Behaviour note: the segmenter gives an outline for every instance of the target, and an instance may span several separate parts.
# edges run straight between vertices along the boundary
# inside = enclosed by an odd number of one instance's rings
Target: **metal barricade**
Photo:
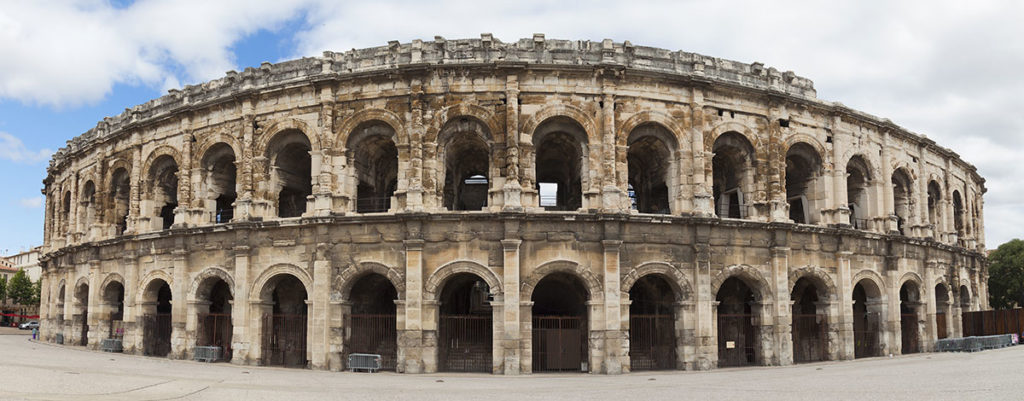
[[[216,362],[221,360],[223,351],[222,347],[216,346],[196,346],[194,349],[194,361],[211,362]]]
[[[102,340],[101,345],[101,350],[105,352],[114,352],[118,353],[123,352],[123,345],[121,339],[110,338]]]
[[[360,370],[364,370],[368,372],[378,372],[382,367],[382,359],[381,355],[375,354],[368,354],[354,353],[349,355],[348,362],[349,369],[354,372]]]

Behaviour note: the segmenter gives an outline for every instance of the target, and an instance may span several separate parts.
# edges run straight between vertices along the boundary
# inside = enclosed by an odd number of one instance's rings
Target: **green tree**
[[[19,270],[14,276],[12,276],[8,285],[8,295],[13,303],[23,305],[28,305],[32,302],[35,291],[32,283],[23,270]]]
[[[1001,245],[989,255],[989,287],[990,305],[995,309],[1007,309],[1024,305],[1024,240],[1014,239]]]
[[[33,297],[31,301],[30,305],[36,305],[36,306],[40,305],[41,299],[41,278],[33,284]]]
[[[8,277],[4,276],[0,278],[0,305],[2,305],[6,303],[7,287],[7,278]]]

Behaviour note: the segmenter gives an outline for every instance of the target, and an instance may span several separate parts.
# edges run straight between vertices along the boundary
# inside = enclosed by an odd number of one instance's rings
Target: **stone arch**
[[[199,292],[203,282],[210,278],[218,278],[224,281],[228,286],[230,294],[234,299],[235,295],[235,284],[231,274],[221,267],[207,267],[197,274],[193,280],[188,291],[187,296],[190,301],[194,301],[199,299]]]
[[[802,278],[807,278],[811,280],[816,284],[822,286],[820,290],[831,300],[839,299],[836,286],[830,275],[822,268],[814,266],[805,266],[791,271],[789,275],[789,293],[792,294],[795,288],[797,281]]]
[[[144,180],[147,179],[154,163],[163,156],[169,156],[179,168],[179,172],[183,168],[181,151],[167,144],[159,146],[142,158],[145,162],[142,168],[140,176],[145,177]],[[131,170],[129,167],[128,169],[129,173]]]
[[[120,284],[126,288],[124,278],[120,274],[115,272],[107,274],[99,288],[99,294],[103,295],[110,284],[116,282]]]
[[[130,174],[132,170],[132,164],[130,160],[123,158],[119,157],[110,160],[107,162],[106,173],[103,181],[108,189],[111,184],[112,177],[115,172],[119,169],[123,169]]]
[[[212,147],[222,143],[230,147],[238,159],[243,156],[241,145],[237,139],[228,133],[222,132],[218,132],[210,135],[204,136],[199,140],[198,145],[193,147],[195,157],[192,160],[196,168],[200,168],[202,160]]]
[[[264,270],[255,281],[250,290],[250,300],[264,300],[269,299],[271,290],[267,285],[274,278],[281,275],[292,275],[302,283],[308,298],[313,292],[312,283],[312,279],[305,270],[295,265],[285,263],[281,263],[272,266]]]
[[[139,282],[140,284],[137,290],[136,302],[143,302],[147,299],[146,295],[150,285],[157,279],[162,280],[170,286],[173,286],[173,280],[171,275],[162,269],[155,269],[146,274]],[[155,299],[155,294],[153,298]]]
[[[597,126],[592,117],[576,106],[564,105],[553,105],[545,107],[532,115],[524,122],[523,126],[522,133],[528,135],[523,141],[527,143],[534,143],[535,130],[548,120],[557,117],[564,117],[572,120],[583,128],[587,136],[586,142],[592,145],[601,142]]]
[[[298,131],[305,135],[310,144],[310,151],[319,151],[321,148],[321,143],[317,129],[311,125],[301,120],[293,118],[282,118],[269,121],[262,129],[254,146],[254,155],[259,156],[265,155],[267,148],[271,142],[279,133],[290,130]]]
[[[81,287],[89,287],[89,280],[88,276],[82,276],[75,282],[74,289],[72,296],[74,302],[80,302],[77,296]],[[90,291],[91,293],[91,288]],[[92,294],[87,294],[90,295]]]
[[[396,145],[408,143],[402,117],[389,110],[376,108],[361,110],[346,118],[339,126],[337,132],[336,148],[339,149],[343,148],[348,150],[351,133],[362,124],[375,121],[381,122],[389,126],[394,132]]]
[[[788,152],[792,147],[798,144],[804,144],[812,148],[818,155],[822,164],[822,169],[831,169],[830,164],[828,161],[830,153],[825,148],[823,144],[816,138],[810,135],[803,133],[799,133],[788,136],[783,145],[783,147],[786,151],[784,154]]]
[[[885,281],[881,275],[873,270],[867,269],[863,269],[855,274],[851,282],[851,291],[863,280],[867,280],[875,285],[878,292],[878,296],[883,300],[887,298],[887,295],[885,291]]]
[[[717,274],[716,274],[711,283],[711,292],[712,298],[716,298],[721,285],[729,278],[736,277],[744,282],[754,293],[756,301],[768,301],[773,299],[773,294],[767,281],[758,269],[745,264],[743,265],[733,265],[725,268]]]
[[[497,142],[497,138],[504,132],[499,121],[497,119],[497,115],[491,111],[479,105],[471,103],[460,102],[456,104],[446,107],[436,112],[434,120],[424,139],[424,143],[435,143],[440,140],[439,136],[444,128],[451,122],[461,117],[467,117],[476,119],[487,128],[489,137],[481,138],[488,142]]]
[[[649,275],[655,275],[663,277],[668,284],[673,288],[677,303],[691,299],[694,294],[690,283],[686,276],[681,270],[674,266],[663,262],[645,262],[629,270],[621,279],[620,290],[624,297],[623,299],[628,299],[628,295],[634,284],[643,277]]]
[[[334,281],[335,295],[336,300],[348,300],[354,285],[359,279],[368,274],[375,273],[387,278],[395,288],[398,295],[398,299],[404,299],[405,293],[405,278],[402,272],[379,262],[371,262],[367,261],[351,265],[342,271]]]
[[[677,123],[676,119],[662,112],[656,111],[643,111],[635,114],[620,124],[616,138],[616,146],[627,146],[629,138],[634,130],[642,125],[653,124],[660,126],[673,135],[673,138],[659,138],[666,141],[666,144],[673,145],[672,152],[678,152],[685,134],[685,130]],[[672,141],[667,140],[672,139]]]
[[[439,292],[448,279],[457,274],[464,273],[475,275],[486,282],[492,295],[498,295],[503,293],[501,280],[497,277],[491,269],[477,262],[469,260],[457,260],[445,264],[439,267],[427,280],[425,284],[423,297],[425,301],[436,300]]]
[[[758,149],[763,149],[763,144],[756,132],[753,128],[741,123],[733,121],[727,121],[717,125],[710,130],[705,138],[704,145],[706,152],[712,152],[716,140],[722,135],[727,133],[734,132],[742,136],[748,141],[755,151],[754,157],[761,155],[765,151]]]
[[[533,290],[542,279],[552,273],[567,273],[574,276],[582,281],[588,292],[588,299],[593,300],[597,300],[602,292],[600,281],[590,270],[574,261],[566,260],[554,260],[539,265],[521,285],[521,299],[526,300],[532,299]]]
[[[928,289],[925,284],[925,280],[922,279],[920,275],[915,272],[907,272],[901,276],[897,283],[896,288],[898,291],[907,281],[912,282],[918,287],[919,295],[920,299],[925,299],[928,293]]]

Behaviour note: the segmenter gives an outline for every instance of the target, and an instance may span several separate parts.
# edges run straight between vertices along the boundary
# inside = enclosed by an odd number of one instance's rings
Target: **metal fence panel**
[[[471,315],[442,315],[439,319],[439,365],[442,371],[459,372],[477,372],[490,373],[493,369],[492,349],[493,351],[492,337],[493,325],[491,316]]]
[[[397,343],[396,314],[353,314],[350,319],[351,325],[351,334],[348,347],[351,353],[376,354],[381,356],[381,370],[395,370],[397,363]]]
[[[630,315],[629,338],[629,352],[631,364],[631,370],[637,371],[642,370],[664,370],[676,368],[676,350],[675,319],[673,314],[651,314],[649,315]]]
[[[587,354],[587,331],[583,322],[584,318],[579,316],[534,316],[533,321],[532,337],[533,353],[533,370],[537,372],[554,371],[567,371],[574,372],[585,371],[584,365]]]

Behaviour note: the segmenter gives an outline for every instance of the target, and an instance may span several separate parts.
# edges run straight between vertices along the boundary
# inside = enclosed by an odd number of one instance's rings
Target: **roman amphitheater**
[[[984,179],[956,153],[884,119],[818,99],[811,80],[764,66],[616,42],[550,40],[541,35],[506,43],[484,33],[479,39],[416,41],[263,65],[170,93],[103,120],[53,155],[45,182],[46,207],[41,320],[44,340],[98,348],[106,341],[119,339],[124,352],[181,359],[212,349],[230,363],[343,370],[352,353],[380,354],[385,368],[403,372],[469,371],[511,375],[555,371],[615,373],[653,369],[701,370],[727,366],[776,365],[929,351],[937,338],[961,334],[960,312],[988,308],[982,219]]]

